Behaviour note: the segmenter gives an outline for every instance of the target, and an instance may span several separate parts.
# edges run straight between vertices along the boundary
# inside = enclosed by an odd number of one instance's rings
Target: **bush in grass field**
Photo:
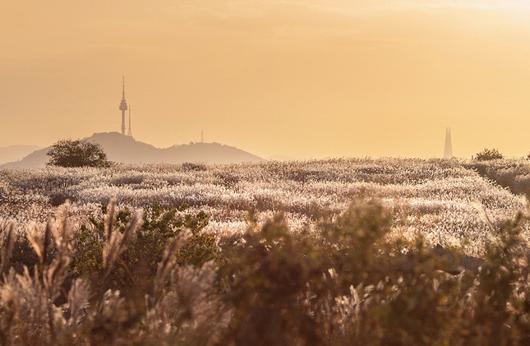
[[[485,149],[475,155],[474,159],[478,161],[485,161],[500,160],[504,158],[504,156],[496,149]]]
[[[176,209],[165,209],[155,205],[144,212],[141,221],[141,225],[134,236],[130,240],[126,250],[121,254],[122,258],[118,267],[112,273],[108,273],[110,281],[114,287],[122,290],[135,289],[134,285],[141,284],[144,276],[152,276],[156,271],[157,265],[162,259],[164,251],[171,240],[179,238],[186,232],[188,233],[186,244],[182,246],[177,254],[178,263],[182,265],[191,265],[200,266],[216,257],[217,252],[216,241],[213,235],[202,232],[208,221],[208,216],[202,212],[194,214],[179,215]],[[75,240],[76,251],[73,258],[73,271],[80,276],[87,275],[103,276],[103,259],[101,253],[105,243],[105,234],[109,219],[91,218],[89,225],[82,225]],[[119,232],[124,233],[134,219],[134,212],[129,209],[115,210],[113,206],[110,210],[105,210],[113,221],[114,225]]]
[[[105,167],[109,165],[106,154],[100,145],[95,143],[79,140],[61,140],[53,145],[48,151],[47,154],[50,158],[48,165],[64,167]]]

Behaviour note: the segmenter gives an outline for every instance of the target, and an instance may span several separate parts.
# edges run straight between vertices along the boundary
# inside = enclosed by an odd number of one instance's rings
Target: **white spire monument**
[[[444,155],[444,159],[452,159],[453,157],[452,141],[451,130],[452,129],[448,128],[446,130],[445,142]]]

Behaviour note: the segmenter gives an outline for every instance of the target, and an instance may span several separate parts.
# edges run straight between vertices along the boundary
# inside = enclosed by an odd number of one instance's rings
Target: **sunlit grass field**
[[[0,344],[11,345],[348,345],[513,345],[530,343],[529,219],[526,201],[530,170],[526,161],[476,161],[392,159],[338,159],[331,160],[210,166],[190,163],[176,166],[130,166],[115,164],[105,168],[48,168],[40,170],[0,171]]]

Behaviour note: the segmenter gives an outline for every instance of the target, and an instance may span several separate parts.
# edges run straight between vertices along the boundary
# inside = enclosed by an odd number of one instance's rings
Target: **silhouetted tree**
[[[496,149],[485,149],[475,155],[474,159],[478,161],[482,161],[499,160],[504,158],[504,156]]]
[[[101,146],[98,144],[80,140],[61,140],[53,145],[50,149],[47,154],[50,158],[48,165],[67,167],[105,167],[109,165],[109,162],[105,153]]]

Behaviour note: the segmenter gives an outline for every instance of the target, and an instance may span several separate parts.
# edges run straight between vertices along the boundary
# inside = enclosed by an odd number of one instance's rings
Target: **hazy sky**
[[[206,140],[230,144],[264,156],[278,155],[300,158],[330,156],[411,156],[434,157],[443,155],[445,127],[452,127],[455,155],[467,157],[485,147],[496,147],[508,155],[526,155],[530,150],[530,2],[519,0],[327,0],[175,0],[20,0],[0,1],[0,146],[12,144],[35,144],[44,146],[58,139],[88,136],[94,132],[119,130],[121,121],[118,109],[122,74],[127,77],[127,98],[133,110],[133,132],[136,138],[160,147],[200,140],[200,130],[205,130]]]

